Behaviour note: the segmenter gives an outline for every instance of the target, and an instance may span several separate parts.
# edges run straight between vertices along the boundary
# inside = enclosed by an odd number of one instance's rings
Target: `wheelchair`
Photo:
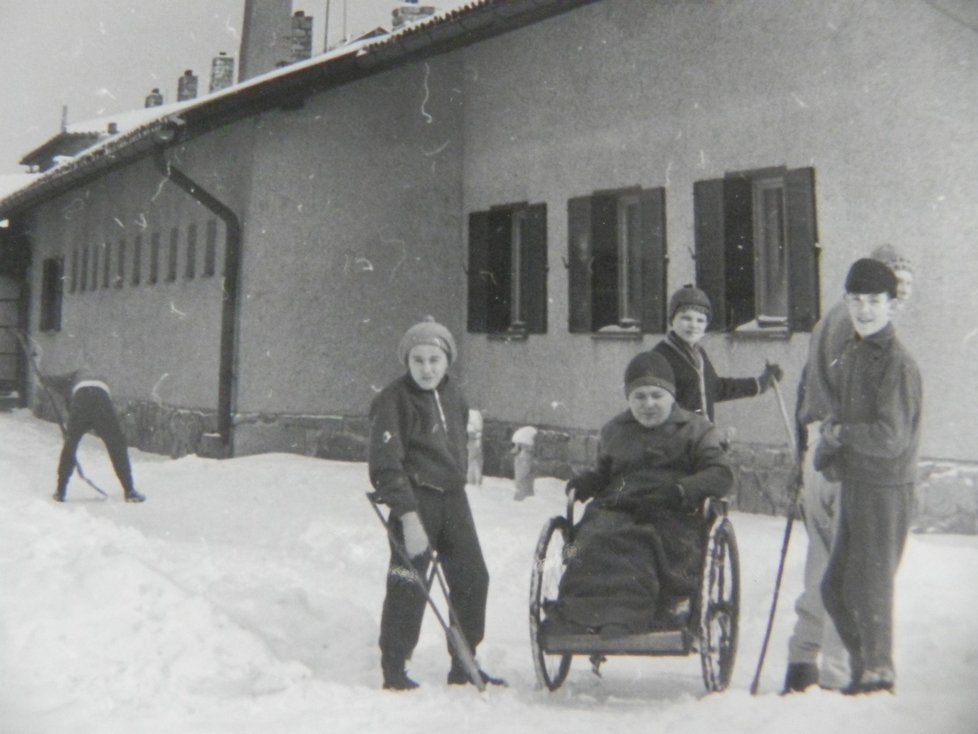
[[[739,555],[733,526],[728,516],[727,500],[708,498],[702,505],[704,559],[699,581],[699,598],[687,620],[646,632],[607,639],[596,633],[551,634],[544,623],[547,609],[555,606],[558,600],[558,589],[569,547],[574,537],[574,495],[572,491],[568,496],[566,516],[553,516],[544,524],[536,547],[530,586],[529,613],[531,645],[537,679],[540,687],[556,691],[567,678],[574,655],[588,655],[595,673],[608,656],[689,656],[698,652],[705,686],[708,692],[722,691],[729,685],[737,652],[740,594]]]

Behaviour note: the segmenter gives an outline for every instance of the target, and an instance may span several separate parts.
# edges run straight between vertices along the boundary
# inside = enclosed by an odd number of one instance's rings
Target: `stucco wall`
[[[974,460],[978,387],[973,365],[978,358],[976,269],[973,248],[978,232],[973,183],[978,179],[978,85],[974,84],[978,54],[974,31],[927,3],[908,0],[834,2],[646,2],[642,0],[607,0],[459,52],[465,72],[465,213],[508,201],[546,202],[548,209],[549,266],[549,331],[524,343],[503,343],[469,335],[463,344],[467,395],[492,418],[518,423],[596,428],[623,406],[620,377],[629,357],[659,340],[647,335],[642,342],[609,342],[567,333],[567,199],[597,190],[632,185],[666,187],[669,291],[694,279],[692,183],[731,171],[778,165],[816,168],[822,304],[827,308],[841,293],[841,283],[850,262],[886,240],[908,253],[917,264],[917,293],[897,326],[924,372],[926,407],[924,456]],[[756,375],[767,357],[784,365],[789,412],[809,337],[798,333],[787,341],[755,341],[710,335],[704,344],[720,374]],[[718,424],[735,427],[741,440],[772,445],[784,442],[785,430],[773,395],[718,406]]]
[[[254,181],[246,215],[238,410],[243,416],[239,439],[250,430],[251,416],[265,412],[319,415],[364,415],[374,393],[405,369],[396,362],[395,347],[404,329],[430,313],[460,336],[464,317],[463,243],[460,239],[461,203],[461,71],[439,57],[310,97],[300,109],[273,111],[256,118]]]

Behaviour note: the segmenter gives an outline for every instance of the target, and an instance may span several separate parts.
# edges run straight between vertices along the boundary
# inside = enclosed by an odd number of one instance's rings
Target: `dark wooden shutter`
[[[537,334],[547,333],[547,277],[548,273],[547,254],[547,213],[545,204],[531,205],[527,210],[522,251],[521,276],[523,309],[527,332]]]
[[[570,333],[588,333],[592,331],[591,308],[591,266],[593,255],[591,236],[591,197],[576,197],[568,200],[568,276],[569,290],[568,294],[569,328]]]
[[[642,333],[664,333],[666,324],[666,237],[665,188],[659,187],[640,191],[641,236],[642,290]]]
[[[726,278],[724,196],[725,183],[723,179],[700,180],[694,183],[695,257],[695,271],[696,285],[707,293],[711,301],[713,314],[709,329],[724,330],[727,325],[726,300]]]
[[[726,317],[726,329],[730,330],[753,319],[756,314],[756,303],[753,219],[753,187],[751,179],[743,174],[726,177],[724,184],[724,214]]]
[[[512,321],[511,304],[512,272],[512,206],[489,209],[487,266],[483,276],[485,281],[487,326],[489,333],[497,333],[509,330]]]
[[[591,276],[591,322],[592,330],[596,331],[605,326],[619,324],[619,272],[618,241],[618,194],[595,194],[591,200],[591,237],[592,253]]]
[[[805,168],[789,171],[785,177],[785,192],[787,223],[789,326],[793,331],[810,331],[817,320],[819,311],[817,229],[815,203],[814,168]]]
[[[487,321],[485,275],[488,265],[488,241],[489,213],[484,211],[470,213],[468,232],[469,246],[467,279],[468,283],[468,305],[467,328],[470,333],[487,333]]]

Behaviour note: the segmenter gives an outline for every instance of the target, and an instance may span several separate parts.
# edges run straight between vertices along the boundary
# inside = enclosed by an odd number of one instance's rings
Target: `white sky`
[[[200,91],[206,94],[212,58],[222,51],[238,58],[243,0],[32,0],[0,0],[0,163],[0,175],[25,172],[18,160],[59,132],[63,106],[67,106],[69,124],[144,106],[144,97],[157,86],[169,101],[175,100],[177,79],[189,68],[199,77]],[[330,8],[329,44],[336,45],[344,35],[352,37],[378,26],[390,28],[391,10],[402,3],[395,0],[293,0],[293,8],[314,17],[314,53],[322,52],[326,7]],[[462,4],[462,0],[434,0],[430,3],[442,11]]]

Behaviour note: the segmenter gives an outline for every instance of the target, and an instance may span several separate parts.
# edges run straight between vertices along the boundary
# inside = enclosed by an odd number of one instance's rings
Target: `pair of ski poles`
[[[48,398],[56,417],[62,436],[65,437],[67,432],[65,422],[54,397],[44,380],[34,354],[24,334],[19,329],[12,327],[2,327],[11,331],[14,335],[27,358]],[[81,463],[76,458],[75,467],[80,477],[103,497],[108,498],[107,493],[98,486],[84,473]]]
[[[463,666],[471,682],[476,686],[480,693],[485,691],[486,686],[471,649],[463,634],[454,608],[450,600],[448,587],[437,554],[434,550],[430,551],[431,572],[427,580],[417,573],[415,565],[404,544],[396,538],[390,524],[378,507],[380,499],[376,493],[368,492],[366,498],[386,531],[391,545],[410,573],[410,578],[422,591],[438,622],[444,631],[451,649]],[[431,595],[431,587],[435,577],[437,579],[446,603],[448,614],[447,621]]]

